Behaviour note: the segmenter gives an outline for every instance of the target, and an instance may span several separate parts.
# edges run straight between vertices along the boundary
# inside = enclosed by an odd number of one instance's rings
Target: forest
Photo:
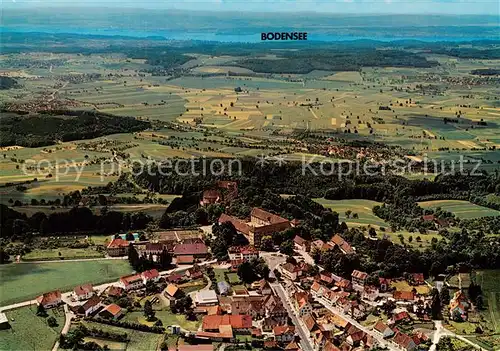
[[[116,133],[130,133],[145,130],[151,126],[149,122],[138,120],[132,117],[120,117],[93,111],[58,111],[42,112],[32,115],[28,115],[23,113],[1,110],[0,125],[0,146],[9,146],[16,145],[28,147],[38,147],[51,145],[59,141],[67,141],[89,139]]]

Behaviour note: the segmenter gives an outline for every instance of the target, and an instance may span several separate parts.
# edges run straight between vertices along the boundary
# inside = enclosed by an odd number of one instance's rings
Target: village
[[[329,250],[335,250],[347,257],[357,249],[337,233],[328,241],[303,239],[299,234],[294,237],[290,252],[284,253],[277,247],[263,249],[263,238],[267,235],[299,226],[300,220],[289,220],[259,208],[253,208],[250,217],[245,220],[223,213],[214,226],[156,232],[149,238],[143,233],[114,234],[106,249],[107,259],[127,259],[131,262],[140,258],[151,264],[170,262],[168,270],[152,268],[121,277],[118,281],[97,285],[91,282],[74,287],[72,291],[50,290],[33,300],[0,308],[0,319],[2,326],[8,328],[11,322],[4,313],[9,309],[30,305],[37,305],[37,315],[42,315],[53,308],[65,316],[65,323],[59,339],[53,349],[71,348],[75,328],[87,336],[99,336],[103,340],[113,340],[121,336],[83,327],[82,322],[91,321],[96,325],[107,325],[159,334],[174,335],[184,340],[175,344],[162,343],[160,349],[177,350],[211,350],[230,345],[268,350],[311,350],[344,351],[383,349],[390,350],[434,350],[441,336],[453,335],[476,347],[473,343],[443,328],[443,323],[432,318],[436,308],[450,319],[466,322],[471,303],[460,289],[453,293],[449,302],[436,306],[434,300],[435,291],[444,289],[442,284],[436,288],[425,280],[424,273],[409,273],[397,278],[376,277],[355,269],[349,277],[342,277],[327,271],[314,261],[313,257]],[[213,240],[212,227],[224,225],[231,227],[246,238],[247,244],[227,247],[228,261],[215,260],[207,241]],[[224,201],[229,202],[239,197],[237,182],[220,181],[216,188],[204,191],[199,205],[204,206]],[[195,321],[196,329],[176,324],[165,325],[156,315],[155,305],[169,306],[171,314],[183,315],[186,321]],[[143,323],[131,322],[126,314],[144,313]]]

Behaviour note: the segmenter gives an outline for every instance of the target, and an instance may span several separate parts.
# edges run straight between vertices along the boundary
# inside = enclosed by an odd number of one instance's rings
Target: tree
[[[153,310],[151,302],[148,300],[147,300],[144,305],[144,315],[147,319],[149,321],[154,319],[155,315],[155,311]]]
[[[141,260],[137,251],[132,243],[129,244],[128,253],[128,259],[130,264],[134,269],[138,270],[141,264]]]
[[[132,232],[128,232],[126,235],[126,240],[129,241],[135,241],[135,238],[133,233]]]
[[[251,283],[257,280],[259,278],[258,277],[249,261],[246,261],[244,262],[238,266],[238,270],[237,273],[240,279],[245,283]]]
[[[10,256],[7,254],[3,248],[4,247],[0,247],[0,264],[4,264],[9,262],[9,260]]]
[[[37,308],[37,310],[36,315],[42,317],[46,317],[47,315],[47,313],[43,305],[41,304],[39,304]]]
[[[165,269],[169,267],[171,264],[172,259],[172,255],[164,248],[161,253],[159,258],[159,262],[161,266],[161,268]]]
[[[475,298],[475,303],[477,310],[482,310],[483,308],[483,296],[481,295],[477,295],[476,300]]]
[[[448,287],[444,284],[443,285],[440,292],[440,297],[442,305],[446,306],[447,305],[450,303],[450,295]]]
[[[294,251],[294,245],[293,241],[289,240],[285,241],[280,245],[280,251],[282,254],[289,255],[293,255]]]
[[[374,228],[372,227],[371,226],[368,232],[370,237],[376,237],[377,235],[377,234]]]
[[[352,211],[350,210],[346,210],[345,213],[346,218],[349,219],[352,213]]]
[[[52,316],[51,316],[47,319],[47,323],[49,327],[56,327],[58,324],[56,319]]]
[[[432,297],[431,308],[431,315],[433,319],[441,319],[441,309],[442,307],[440,297],[438,290],[434,288],[431,293]]]
[[[273,241],[271,236],[265,236],[261,239],[261,243],[260,248],[262,251],[273,251],[274,247],[273,245]]]

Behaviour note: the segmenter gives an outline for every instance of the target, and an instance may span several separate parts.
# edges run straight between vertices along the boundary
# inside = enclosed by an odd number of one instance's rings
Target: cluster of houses
[[[209,256],[208,248],[207,247],[201,238],[189,238],[181,240],[159,240],[155,242],[145,241],[129,241],[119,237],[117,238],[113,238],[107,246],[107,254],[112,257],[126,256],[128,253],[129,245],[132,244],[138,252],[139,256],[152,257],[154,261],[157,261],[161,253],[165,250],[174,257],[174,262],[178,265],[191,265],[195,263],[202,262]]]
[[[398,349],[412,351],[420,344],[429,340],[424,333],[410,333],[412,322],[431,322],[428,312],[431,302],[430,295],[417,293],[416,287],[426,284],[423,273],[408,274],[403,278],[395,279],[379,278],[376,285],[367,273],[357,270],[352,271],[350,280],[321,269],[317,276],[311,276],[309,265],[304,262],[292,263],[288,262],[280,266],[282,276],[287,282],[287,288],[297,314],[302,319],[308,330],[315,347],[319,350],[357,350],[370,349],[377,342],[369,334],[359,329],[349,321],[363,321],[374,311],[379,311],[389,301],[395,306],[386,321],[380,320],[373,326],[372,332],[393,343]],[[356,250],[338,234],[326,243],[320,240],[308,241],[298,236],[294,238],[295,250],[306,253],[315,249],[326,250],[337,248],[346,255]],[[405,285],[414,289],[401,291],[391,286]],[[457,294],[457,301],[461,300]],[[457,302],[452,306],[461,304]]]

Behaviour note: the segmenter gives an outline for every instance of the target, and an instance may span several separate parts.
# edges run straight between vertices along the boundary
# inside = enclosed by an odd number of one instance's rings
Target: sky
[[[269,12],[309,12],[330,13],[379,14],[383,13],[390,14],[452,14],[456,15],[477,14],[487,14],[500,16],[500,0],[494,0],[174,0],[47,0],[2,0],[2,8],[76,7],[98,7],[123,8],[168,9],[211,11],[236,11]]]

